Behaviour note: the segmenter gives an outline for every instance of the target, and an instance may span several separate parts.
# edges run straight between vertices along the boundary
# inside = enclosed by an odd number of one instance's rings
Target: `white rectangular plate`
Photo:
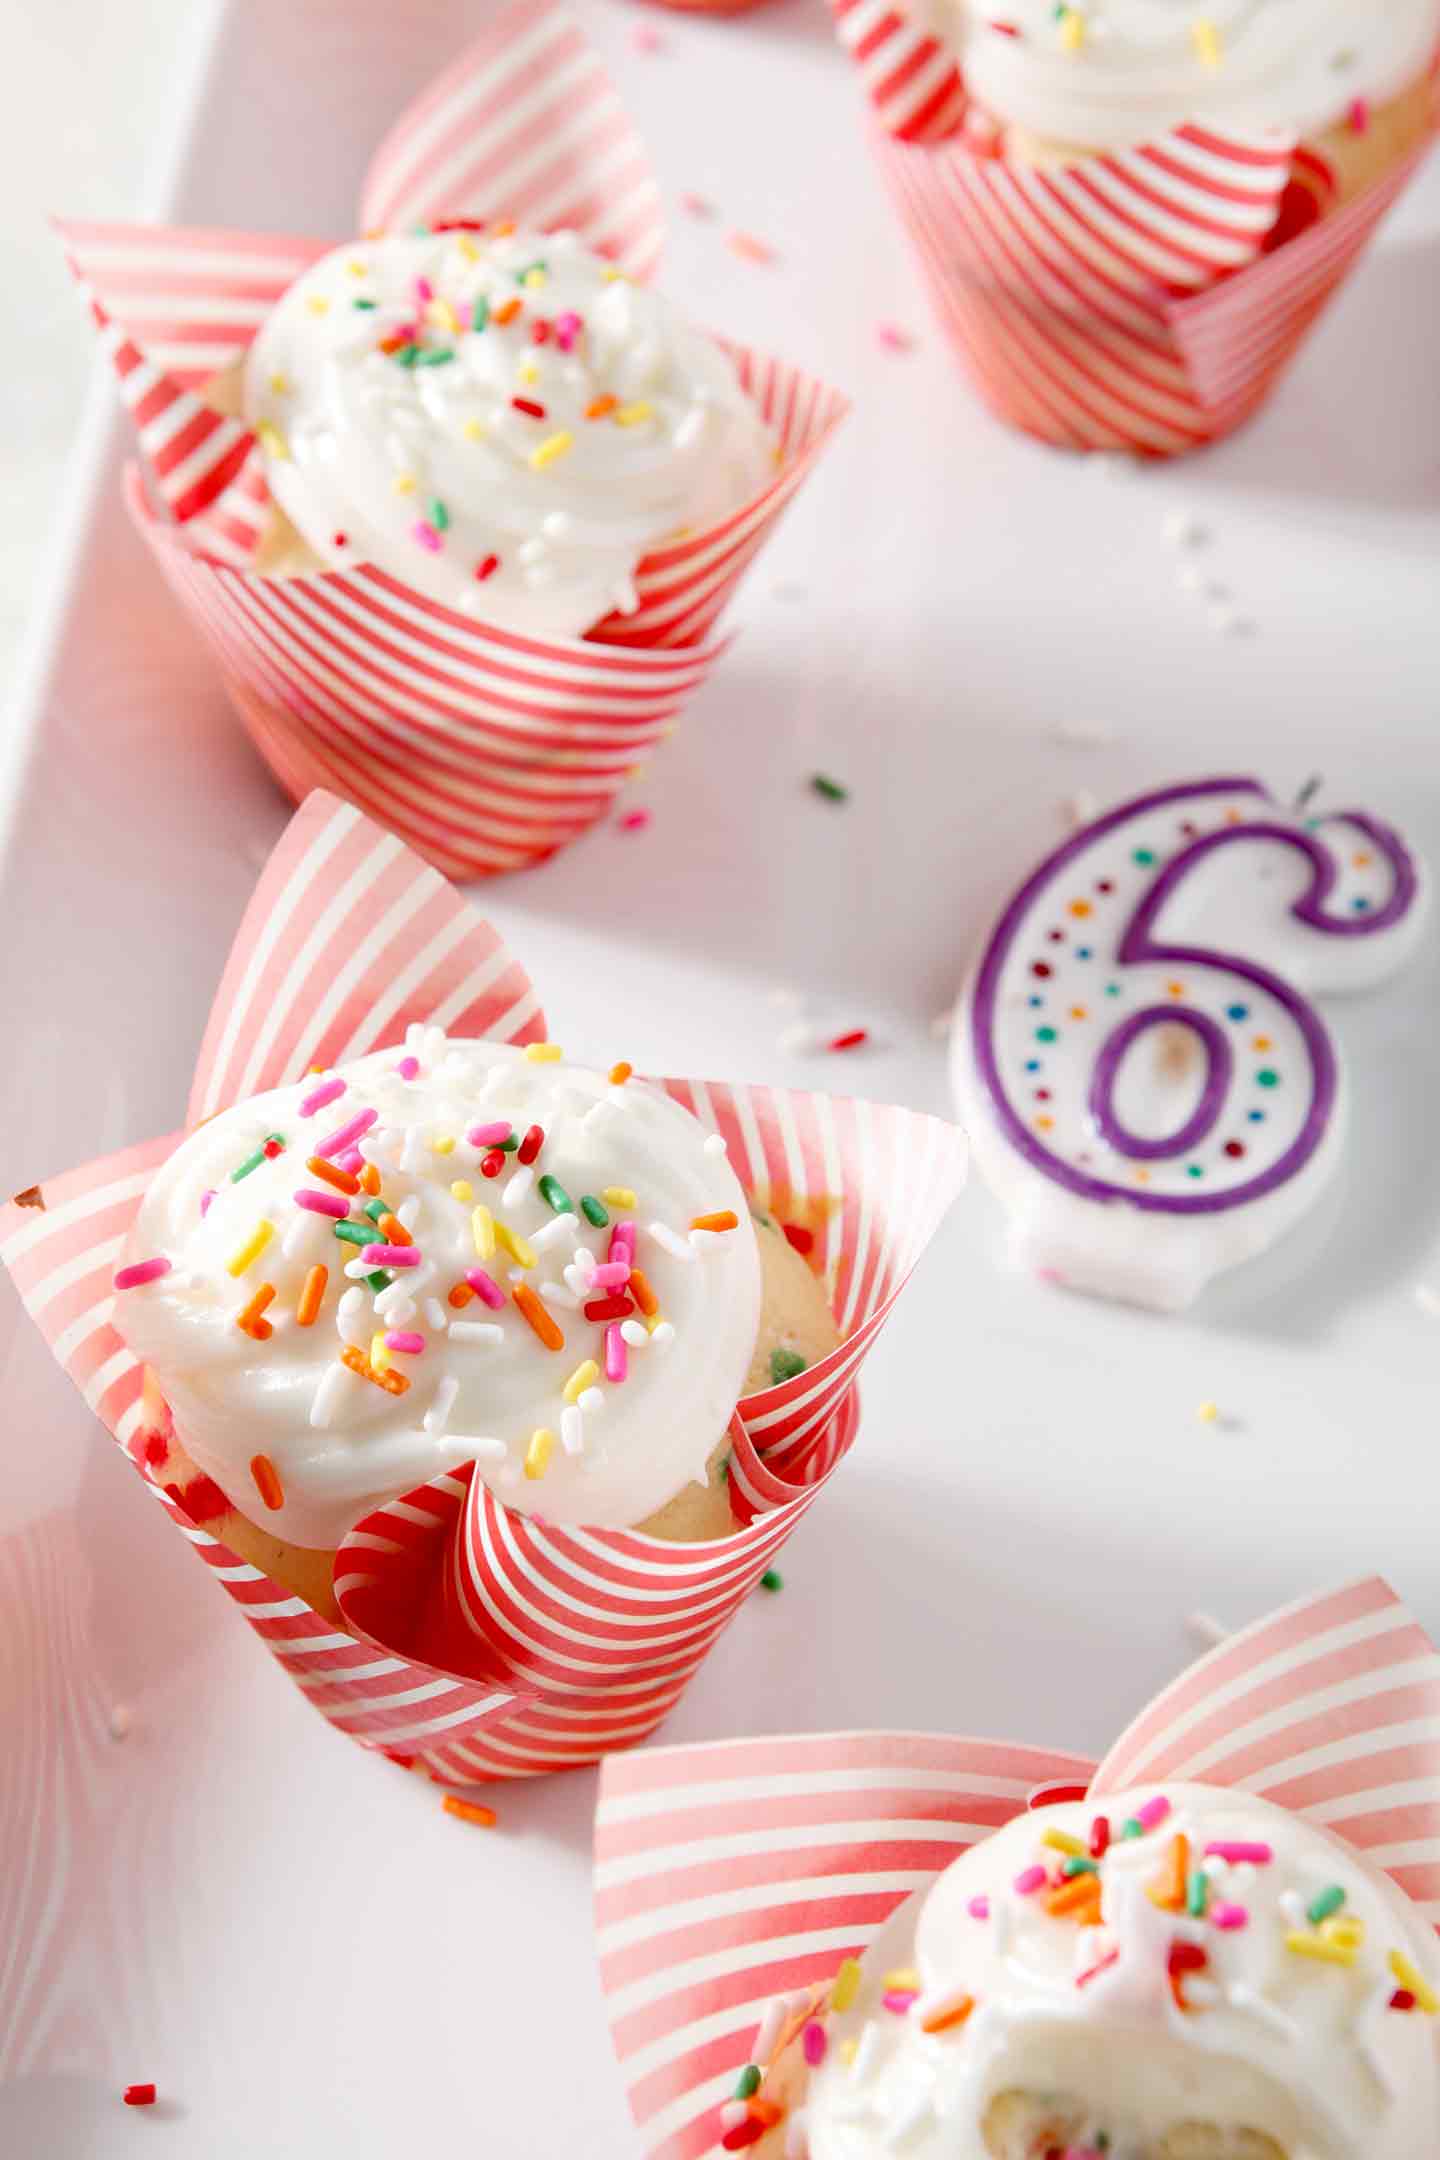
[[[1409,198],[1268,415],[1196,463],[1115,479],[1005,434],[969,402],[933,332],[861,139],[857,89],[815,5],[713,22],[585,2],[582,11],[645,128],[675,213],[666,284],[702,318],[811,365],[856,395],[858,413],[745,591],[735,653],[632,795],[655,812],[648,833],[602,829],[542,871],[493,884],[480,897],[537,978],[561,1041],[599,1060],[849,1089],[945,1109],[944,1047],[931,1033],[990,909],[1061,831],[1078,790],[1104,801],[1183,774],[1254,769],[1285,793],[1320,771],[1329,803],[1366,802],[1440,858],[1434,503],[1440,471],[1440,167]],[[443,1818],[434,1791],[349,1748],[266,1659],[61,1379],[5,1288],[7,1445],[0,1504],[0,2152],[50,2160],[473,2151],[502,2160],[629,2160],[635,2148],[601,2016],[588,1919],[589,1776],[501,1792],[494,1835]],[[784,1594],[756,1599],[711,1660],[669,1736],[882,1723],[969,1730],[1097,1749],[1194,1648],[1185,1621],[1199,1607],[1234,1625],[1307,1588],[1378,1565],[1435,1626],[1437,1324],[1414,1295],[1434,1259],[1440,1192],[1440,967],[1433,944],[1400,985],[1331,1014],[1352,1061],[1355,1112],[1344,1193],[1271,1267],[1175,1323],[1065,1298],[1003,1271],[997,1212],[978,1190],[954,1213],[869,1366],[862,1444],[787,1556]],[[6,932],[5,1189],[177,1122],[211,992],[254,876],[287,814],[124,520],[115,494],[124,429],[92,429],[81,505],[20,728],[0,897]],[[223,13],[169,201],[176,218],[345,233],[362,162],[390,115],[474,27],[470,0],[238,0]],[[1256,625],[1249,637],[1217,636],[1161,534],[1171,511],[1197,516],[1212,538],[1194,560]],[[872,1029],[874,1048],[830,1061],[786,1054],[775,990],[799,990],[818,1022]],[[773,268],[740,260],[724,240],[738,226],[775,245]],[[137,1604],[103,1554],[123,1540],[150,1591]],[[123,2084],[155,2079],[164,2120],[123,2109]],[[817,768],[850,785],[843,807],[809,792]],[[908,356],[880,347],[881,318],[918,335]]]

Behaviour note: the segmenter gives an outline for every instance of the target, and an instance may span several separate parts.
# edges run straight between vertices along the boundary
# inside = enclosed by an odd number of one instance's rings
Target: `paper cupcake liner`
[[[541,860],[603,815],[634,766],[662,739],[722,653],[712,633],[739,582],[848,409],[845,399],[813,377],[749,348],[729,347],[742,385],[778,440],[777,471],[767,487],[727,518],[654,550],[636,570],[636,611],[608,617],[583,639],[522,638],[447,609],[373,568],[269,578],[251,567],[269,508],[260,453],[250,429],[207,408],[200,393],[209,379],[241,357],[282,292],[333,242],[252,232],[75,223],[58,227],[136,425],[140,467],[128,478],[129,509],[177,597],[217,657],[227,689],[262,756],[296,800],[318,785],[344,795],[455,875],[479,875]],[[642,143],[592,48],[555,0],[518,0],[399,119],[369,165],[357,217],[362,230],[477,216],[573,230],[639,280],[654,272],[664,236],[659,190]]]
[[[1440,1657],[1387,1584],[1372,1578],[1297,1604],[1229,1639],[1158,1696],[1098,1766],[1080,1757],[984,1740],[886,1732],[761,1739],[658,1749],[607,1763],[602,1774],[596,1833],[596,1914],[602,1981],[616,2047],[647,2160],[697,2160],[717,2147],[717,2109],[730,2097],[766,2007],[775,1997],[831,1981],[843,1957],[860,1956],[898,1905],[1028,1805],[1159,1781],[1198,1780],[1264,1797],[1343,1836],[1391,1877],[1434,1924],[1440,1917]]]
[[[148,1181],[176,1144],[174,1134],[46,1182],[0,1213],[0,1255],[59,1360],[146,1479],[150,1489],[313,1704],[350,1736],[456,1781],[525,1776],[591,1762],[652,1732],[850,1448],[857,1426],[856,1376],[870,1345],[963,1178],[964,1144],[955,1128],[914,1112],[816,1095],[671,1078],[659,1084],[725,1139],[741,1183],[780,1216],[804,1214],[844,1344],[798,1377],[742,1400],[732,1425],[731,1490],[740,1529],[708,1544],[676,1545],[628,1531],[552,1527],[508,1509],[465,1467],[366,1517],[346,1539],[336,1566],[336,1593],[351,1635],[218,1543],[150,1467],[141,1369],[114,1329],[111,1279]],[[190,1127],[230,1102],[402,1040],[412,1024],[518,1044],[545,1036],[536,991],[498,937],[433,869],[349,805],[317,792],[294,818],[265,871],[233,947],[204,1039],[186,1116]]]
[[[1331,216],[1336,181],[1322,158],[1291,136],[1227,134],[1191,124],[1140,148],[1042,168],[993,154],[966,136],[964,81],[946,48],[876,0],[831,0],[841,40],[863,73],[880,165],[919,258],[940,323],[983,398],[1001,419],[1060,447],[1173,456],[1233,431],[1267,396],[1426,153],[1424,145]]]

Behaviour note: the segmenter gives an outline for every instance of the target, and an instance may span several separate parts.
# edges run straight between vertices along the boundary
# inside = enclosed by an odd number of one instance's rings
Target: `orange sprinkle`
[[[511,298],[492,311],[490,318],[491,322],[502,327],[509,324],[519,313],[522,303],[518,298]]]
[[[723,1210],[702,1215],[692,1219],[691,1228],[705,1231],[718,1232],[730,1231],[738,1227],[738,1218],[732,1210]]]
[[[340,1353],[341,1362],[357,1375],[397,1396],[407,1391],[411,1383],[408,1378],[393,1368],[378,1372],[357,1345],[346,1345]]]
[[[605,418],[616,409],[619,401],[613,394],[603,394],[591,400],[585,411],[585,417],[590,420]],[[627,1077],[630,1068],[626,1067]]]
[[[928,2034],[936,2034],[961,2025],[969,2018],[975,2007],[975,1997],[963,1994],[939,2006],[922,2020],[921,2029]]]
[[[474,1298],[475,1293],[469,1284],[462,1281],[455,1284],[448,1293],[448,1304],[455,1309],[463,1309]]]
[[[1185,1910],[1189,1872],[1189,1840],[1184,1834],[1177,1834],[1169,1841],[1163,1872],[1149,1888],[1148,1894],[1152,1902],[1162,1910],[1177,1912]]]
[[[297,1325],[311,1326],[318,1315],[328,1282],[328,1269],[323,1265],[316,1264],[310,1268],[304,1280],[296,1311]]]
[[[323,1158],[317,1156],[308,1159],[306,1167],[311,1174],[347,1196],[353,1196],[360,1191],[360,1183],[356,1177]]]
[[[494,1809],[475,1803],[468,1802],[454,1795],[446,1795],[442,1803],[445,1813],[481,1827],[493,1827],[498,1820]]]
[[[647,1316],[653,1315],[659,1311],[658,1301],[648,1279],[641,1270],[632,1267],[627,1286],[629,1292],[641,1312]]]
[[[360,1174],[360,1186],[368,1196],[375,1197],[379,1195],[381,1181],[379,1171],[375,1165],[367,1163]]]
[[[752,2120],[759,2122],[768,2130],[782,2120],[785,2110],[776,2104],[756,2094],[747,2102],[747,2111]]]
[[[407,1246],[414,1242],[411,1234],[395,1215],[388,1212],[380,1216],[377,1227],[392,1245]]]
[[[627,1061],[621,1060],[611,1067],[607,1076],[609,1082],[613,1085],[622,1085],[632,1076],[633,1066]]]
[[[239,1328],[257,1341],[267,1340],[273,1333],[272,1324],[260,1317],[276,1295],[274,1284],[262,1283],[237,1317],[236,1323]]]
[[[1078,1916],[1083,1909],[1091,1905],[1099,1906],[1101,1895],[1099,1877],[1082,1873],[1069,1880],[1047,1897],[1046,1903],[1047,1911],[1054,1916]]]
[[[512,236],[516,229],[514,220],[507,219],[495,223],[490,229],[490,237],[495,238],[502,238]]]
[[[252,1458],[249,1466],[256,1489],[264,1505],[272,1511],[280,1509],[284,1503],[284,1489],[272,1461],[265,1454],[258,1454]]]
[[[558,1351],[564,1347],[564,1336],[549,1310],[529,1285],[523,1283],[516,1286],[512,1294],[514,1302],[536,1335],[549,1350]]]
[[[340,1360],[346,1367],[359,1376],[367,1379],[372,1376],[369,1361],[358,1347],[353,1345],[347,1345],[340,1351]]]

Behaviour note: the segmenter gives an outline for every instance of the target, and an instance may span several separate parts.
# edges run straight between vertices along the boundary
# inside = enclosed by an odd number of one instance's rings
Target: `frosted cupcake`
[[[366,1514],[442,1472],[467,1463],[510,1507],[561,1524],[637,1529],[678,1542],[721,1538],[734,1528],[727,1478],[728,1424],[739,1399],[801,1373],[839,1342],[820,1281],[773,1221],[751,1208],[718,1136],[623,1065],[601,1074],[566,1062],[557,1048],[449,1040],[432,1028],[411,1056],[383,1052],[235,1105],[196,1129],[161,1167],[142,1202],[117,1278],[116,1328],[148,1368],[162,1410],[151,1468],[223,1542],[325,1613],[334,1613],[333,1563],[341,1538]]]
[[[889,1919],[862,1961],[846,1961],[822,1998],[775,2006],[756,2038],[755,2060],[721,2118],[720,2146],[768,2159],[806,2151],[818,2160],[1072,2160],[1413,2160],[1435,2149],[1440,2122],[1435,1941],[1415,1906],[1347,1844],[1280,1808],[1233,1791],[1181,1784],[1023,1814],[970,1850]]]

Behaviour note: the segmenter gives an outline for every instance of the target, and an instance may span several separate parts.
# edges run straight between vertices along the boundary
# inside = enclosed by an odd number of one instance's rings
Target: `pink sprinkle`
[[[201,1197],[200,1208],[202,1219],[207,1215],[210,1207],[216,1195],[216,1189],[205,1190]]]
[[[633,832],[643,830],[649,826],[652,821],[652,812],[646,808],[636,808],[625,813],[617,820],[621,831]]]
[[[572,350],[577,339],[583,329],[583,319],[572,310],[567,310],[556,316],[554,326],[556,342],[560,349],[568,353]]]
[[[979,1921],[989,1921],[991,1909],[989,1897],[982,1894],[971,1898],[967,1907],[970,1916]]]
[[[487,1148],[496,1146],[510,1136],[512,1129],[511,1121],[499,1120],[473,1126],[466,1134],[467,1142],[472,1145]]]
[[[1167,1796],[1157,1795],[1135,1811],[1135,1818],[1147,1832],[1153,1829],[1169,1817],[1172,1811],[1172,1804]]]
[[[1214,1926],[1226,1930],[1237,1930],[1246,1927],[1249,1921],[1249,1911],[1242,1906],[1229,1903],[1211,1904],[1208,1916]]]
[[[663,41],[658,31],[648,24],[637,24],[631,30],[630,41],[633,48],[638,52],[653,53],[663,49]]]
[[[1273,1849],[1268,1843],[1244,1841],[1217,1841],[1206,1844],[1204,1856],[1220,1858],[1232,1864],[1252,1864],[1258,1866],[1270,1865],[1274,1858]]]
[[[386,1348],[397,1353],[409,1355],[420,1355],[426,1348],[426,1337],[418,1332],[401,1330],[387,1333],[384,1339]]]
[[[162,1255],[123,1267],[114,1274],[113,1289],[120,1291],[150,1283],[171,1272],[173,1262]]]
[[[905,2016],[918,1998],[918,1990],[891,1989],[882,1994],[882,2004],[885,2009],[896,2015]]]
[[[1102,1973],[1118,1962],[1119,1953],[1117,1949],[1109,1953],[1096,1964],[1085,1972],[1077,1976],[1076,1981],[1077,1988],[1087,1985]]]
[[[605,1329],[604,1370],[606,1379],[614,1383],[625,1382],[628,1372],[628,1351],[618,1323],[611,1323]]]
[[[369,1267],[390,1268],[414,1268],[421,1264],[422,1255],[416,1247],[377,1243],[361,1248],[360,1257]]]
[[[620,1288],[629,1282],[631,1268],[623,1262],[609,1262],[593,1267],[588,1279],[591,1285],[604,1289]]]
[[[622,1220],[613,1227],[606,1260],[612,1264],[622,1262],[628,1266],[633,1266],[636,1236],[636,1226],[633,1220]]]
[[[886,350],[897,353],[907,353],[912,349],[913,341],[909,334],[896,324],[882,320],[876,327],[877,342]]]
[[[405,1081],[414,1081],[420,1074],[420,1064],[418,1058],[411,1056],[407,1056],[400,1061],[396,1068],[397,1073]]]
[[[487,1306],[494,1310],[503,1309],[506,1303],[505,1295],[495,1281],[483,1268],[476,1267],[466,1271],[464,1280],[480,1297]]]
[[[776,251],[766,242],[754,234],[741,230],[733,230],[725,235],[725,245],[739,258],[758,265],[768,265],[776,260]]]
[[[443,544],[441,534],[434,524],[427,519],[420,519],[412,526],[412,536],[416,542],[431,552],[440,552]]]
[[[1358,96],[1350,105],[1347,116],[1349,126],[1355,133],[1364,133],[1368,130],[1370,113],[1367,99]]]
[[[1023,1871],[1015,1878],[1013,1887],[1016,1894],[1024,1896],[1032,1895],[1047,1885],[1049,1879],[1047,1869],[1042,1865],[1033,1865]]]
[[[819,2067],[824,2061],[828,2046],[828,2039],[824,2025],[817,2019],[812,2019],[806,2023],[802,2033],[802,2050],[806,2063],[813,2068]]]
[[[714,214],[713,206],[703,197],[694,191],[682,193],[679,199],[680,205],[687,215],[700,219],[710,219]]]
[[[338,1167],[350,1174],[358,1177],[361,1171],[366,1167],[364,1158],[357,1148],[347,1150],[335,1158]]]
[[[738,2127],[749,2118],[749,2111],[745,2101],[731,2100],[723,2105],[719,2112],[719,2122],[722,2133]]]
[[[301,1101],[298,1115],[308,1118],[337,1098],[346,1091],[347,1084],[341,1077],[333,1076],[323,1082]]]
[[[423,275],[415,279],[415,290],[417,302],[422,306],[427,305],[434,297],[434,288],[430,280]]]
[[[378,1113],[373,1107],[357,1113],[354,1117],[316,1146],[315,1153],[324,1159],[332,1159],[342,1151],[351,1148],[378,1120]]]
[[[298,1189],[291,1195],[296,1205],[313,1213],[337,1220],[345,1219],[349,1211],[348,1201],[341,1195],[310,1189]]]

